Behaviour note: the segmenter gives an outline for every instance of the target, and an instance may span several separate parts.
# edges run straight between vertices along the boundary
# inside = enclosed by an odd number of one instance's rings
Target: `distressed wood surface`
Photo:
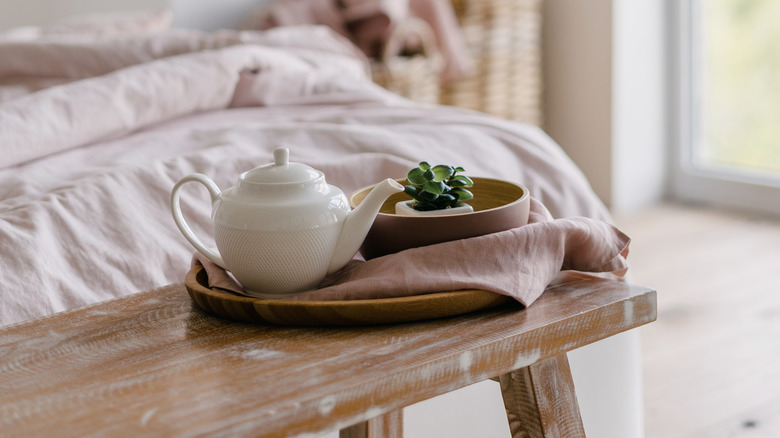
[[[353,328],[314,328],[278,327],[236,322],[212,317],[194,307],[183,285],[175,285],[0,329],[0,428],[3,436],[200,436],[259,437],[304,436],[346,428],[422,400],[516,370],[656,319],[656,292],[646,288],[571,272],[528,309],[512,305],[456,317],[414,323]]]
[[[565,353],[500,376],[500,385],[509,423],[512,438],[542,438],[547,437],[584,438],[585,436],[572,378],[566,354]]]
[[[340,431],[339,438],[403,438],[403,415],[401,410],[397,410],[389,413],[372,418],[368,420],[349,427]]]

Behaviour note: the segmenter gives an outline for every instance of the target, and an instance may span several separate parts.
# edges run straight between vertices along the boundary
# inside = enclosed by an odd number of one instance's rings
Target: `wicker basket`
[[[429,25],[421,19],[410,18],[395,27],[383,50],[382,59],[371,60],[371,71],[373,81],[387,89],[417,102],[434,104],[439,102],[440,94],[439,76],[443,67],[443,61],[435,43],[435,37]],[[407,39],[412,35],[420,40],[420,51],[412,56],[404,56],[399,54],[403,52]]]
[[[440,100],[442,104],[452,105],[481,111],[504,118],[539,125],[543,123],[541,102],[542,94],[541,42],[542,0],[451,0],[462,29],[466,43],[474,59],[475,71],[471,77],[458,80],[443,85]]]

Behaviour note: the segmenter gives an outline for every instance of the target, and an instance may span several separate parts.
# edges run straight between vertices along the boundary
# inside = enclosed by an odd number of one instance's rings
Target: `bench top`
[[[163,436],[309,436],[338,429],[483,380],[503,374],[656,320],[656,295],[654,290],[620,281],[571,272],[564,275],[527,309],[515,304],[459,316],[413,323],[344,328],[284,327],[236,322],[209,316],[194,306],[183,285],[173,285],[11,326],[0,328],[0,426],[4,436],[103,436],[126,435]]]

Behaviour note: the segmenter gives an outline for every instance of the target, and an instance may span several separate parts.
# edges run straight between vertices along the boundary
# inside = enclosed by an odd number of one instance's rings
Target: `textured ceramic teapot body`
[[[251,295],[264,298],[277,298],[315,288],[326,275],[339,269],[352,259],[362,243],[381,205],[390,194],[404,190],[401,185],[389,179],[379,184],[369,196],[373,198],[367,205],[351,210],[345,195],[340,189],[326,183],[323,173],[303,164],[288,162],[289,152],[285,147],[274,150],[274,163],[258,167],[242,174],[237,185],[223,191],[207,176],[193,173],[179,180],[173,188],[171,196],[172,213],[177,226],[191,244],[200,252],[222,268],[229,270]],[[212,221],[218,253],[206,248],[194,234],[182,216],[179,199],[179,190],[184,183],[192,181],[202,183],[210,192],[212,203]]]

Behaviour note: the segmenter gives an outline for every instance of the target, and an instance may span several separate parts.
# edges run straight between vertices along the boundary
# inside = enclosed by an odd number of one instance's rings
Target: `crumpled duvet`
[[[469,175],[508,179],[523,184],[556,217],[585,216],[609,222],[607,211],[593,193],[582,174],[556,144],[539,128],[455,108],[416,104],[392,94],[371,83],[364,58],[349,43],[322,27],[292,27],[263,32],[192,34],[171,31],[89,41],[37,39],[24,42],[0,40],[0,59],[14,52],[13,63],[0,63],[0,84],[7,89],[0,108],[0,326],[184,280],[194,250],[176,228],[170,214],[169,198],[172,185],[185,174],[200,172],[209,175],[223,189],[235,184],[241,172],[272,161],[271,151],[280,145],[291,149],[291,158],[323,171],[328,181],[347,193],[389,177],[399,178],[420,160],[464,166]],[[190,184],[181,192],[182,209],[195,233],[210,245],[210,204],[206,190]]]

